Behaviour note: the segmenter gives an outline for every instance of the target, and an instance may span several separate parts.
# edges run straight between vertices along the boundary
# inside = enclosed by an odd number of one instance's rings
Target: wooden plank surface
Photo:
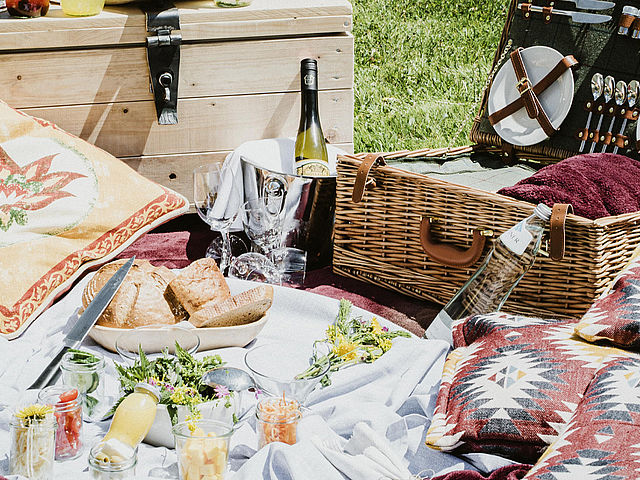
[[[215,42],[206,44],[184,45],[181,50],[179,97],[184,98],[262,93],[290,92],[299,90],[299,60],[308,56],[319,60],[319,87],[328,90],[353,88],[353,38],[349,33],[331,36],[230,42]],[[149,78],[145,49],[140,47],[9,54],[0,54],[0,84],[1,98],[15,108],[74,105],[113,102],[125,102],[154,99],[149,90]]]
[[[186,154],[147,156],[124,158],[122,160],[143,175],[184,195],[191,201],[193,200],[193,183],[192,172],[195,167],[208,163],[222,162],[231,151],[221,151],[217,152],[210,152]],[[353,143],[348,143],[334,145],[349,153],[353,153]]]
[[[59,107],[23,108],[26,113],[54,122],[67,131],[91,142],[118,157],[211,151],[232,150],[245,141],[263,138],[273,138],[296,135],[299,118],[299,92],[288,93],[230,96],[184,99],[178,101],[179,125],[157,125],[154,102],[150,101],[124,102]],[[331,144],[353,143],[353,90],[346,89],[319,92],[319,110],[324,133]]]
[[[325,33],[349,32],[351,28],[351,5],[348,0],[255,0],[251,6],[239,8],[216,8],[211,0],[176,2],[180,15],[182,37],[185,42],[207,39],[221,40],[234,38],[292,36]],[[6,12],[0,13],[0,51],[11,51],[17,49],[77,48],[106,45],[143,44],[146,34],[144,14],[137,6],[108,6],[101,14],[91,17],[69,17],[64,15],[58,5],[52,5],[47,16],[38,19],[20,20],[10,18]]]

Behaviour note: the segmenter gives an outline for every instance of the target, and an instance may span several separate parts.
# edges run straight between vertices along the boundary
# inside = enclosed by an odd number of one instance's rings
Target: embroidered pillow
[[[609,292],[597,299],[575,327],[576,334],[589,341],[607,340],[623,348],[640,349],[640,259],[635,258],[614,281],[612,287]]]
[[[0,334],[8,338],[15,338],[85,270],[110,260],[142,234],[160,224],[188,210],[188,201],[182,196],[143,177],[119,160],[96,147],[59,129],[54,125],[19,112],[0,102]]]
[[[638,478],[640,473],[640,361],[637,357],[612,360],[604,365],[596,374],[563,433],[545,452],[538,462],[524,479],[550,480],[571,479],[589,480]]]
[[[575,409],[592,377],[606,357],[626,355],[619,349],[594,345],[573,336],[574,323],[567,321],[546,321],[503,314],[472,316],[454,329],[458,344],[465,342],[462,332],[467,331],[468,338],[475,338],[474,332],[484,334],[480,338],[451,352],[446,361],[433,419],[426,438],[427,446],[441,450],[459,453],[480,452],[502,455],[523,462],[533,463],[547,446],[555,439]]]

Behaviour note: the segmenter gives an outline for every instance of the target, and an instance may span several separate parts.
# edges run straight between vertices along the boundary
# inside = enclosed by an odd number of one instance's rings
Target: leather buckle
[[[517,90],[519,91],[520,95],[524,95],[526,92],[531,90],[532,86],[530,81],[528,77],[524,77],[520,79],[516,85]]]

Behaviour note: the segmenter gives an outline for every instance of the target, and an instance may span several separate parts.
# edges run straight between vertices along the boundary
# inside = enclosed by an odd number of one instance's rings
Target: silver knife
[[[573,11],[561,10],[553,8],[550,15],[561,15],[570,17],[574,23],[597,24],[607,22],[613,18],[609,15],[598,14],[590,13]],[[543,13],[543,7],[532,5],[530,5],[530,11],[535,12]],[[522,4],[519,4],[517,9],[521,9]]]
[[[566,1],[574,3],[578,9],[595,10],[602,10],[611,8],[615,6],[615,2],[600,0],[566,0]]]
[[[70,349],[76,348],[84,339],[97,320],[112,300],[130,269],[135,259],[135,256],[129,260],[110,278],[93,299],[66,336],[63,341],[63,345],[40,375],[29,388],[32,389],[39,389],[53,384],[58,378],[60,374],[60,364],[65,353]]]

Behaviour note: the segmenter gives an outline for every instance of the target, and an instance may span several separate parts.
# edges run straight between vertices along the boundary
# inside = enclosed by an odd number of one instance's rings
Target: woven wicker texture
[[[460,186],[389,166],[374,166],[369,176],[375,183],[368,186],[361,203],[352,203],[352,193],[357,171],[365,154],[340,157],[338,167],[337,196],[333,268],[336,273],[386,287],[409,295],[443,304],[447,302],[477,268],[480,263],[467,268],[454,268],[441,265],[428,258],[421,246],[419,228],[422,216],[439,218],[433,225],[433,234],[438,241],[462,248],[469,248],[474,228],[492,229],[495,235],[487,243],[481,262],[497,236],[532,213],[534,205],[495,194]],[[520,314],[560,317],[580,317],[629,260],[640,239],[640,212],[592,220],[569,214],[566,224],[566,252],[563,261],[553,261],[547,256],[548,246],[546,240],[533,267],[523,278],[510,297],[503,310]],[[471,152],[471,146],[455,149],[443,149],[387,154],[385,158],[438,156]]]

